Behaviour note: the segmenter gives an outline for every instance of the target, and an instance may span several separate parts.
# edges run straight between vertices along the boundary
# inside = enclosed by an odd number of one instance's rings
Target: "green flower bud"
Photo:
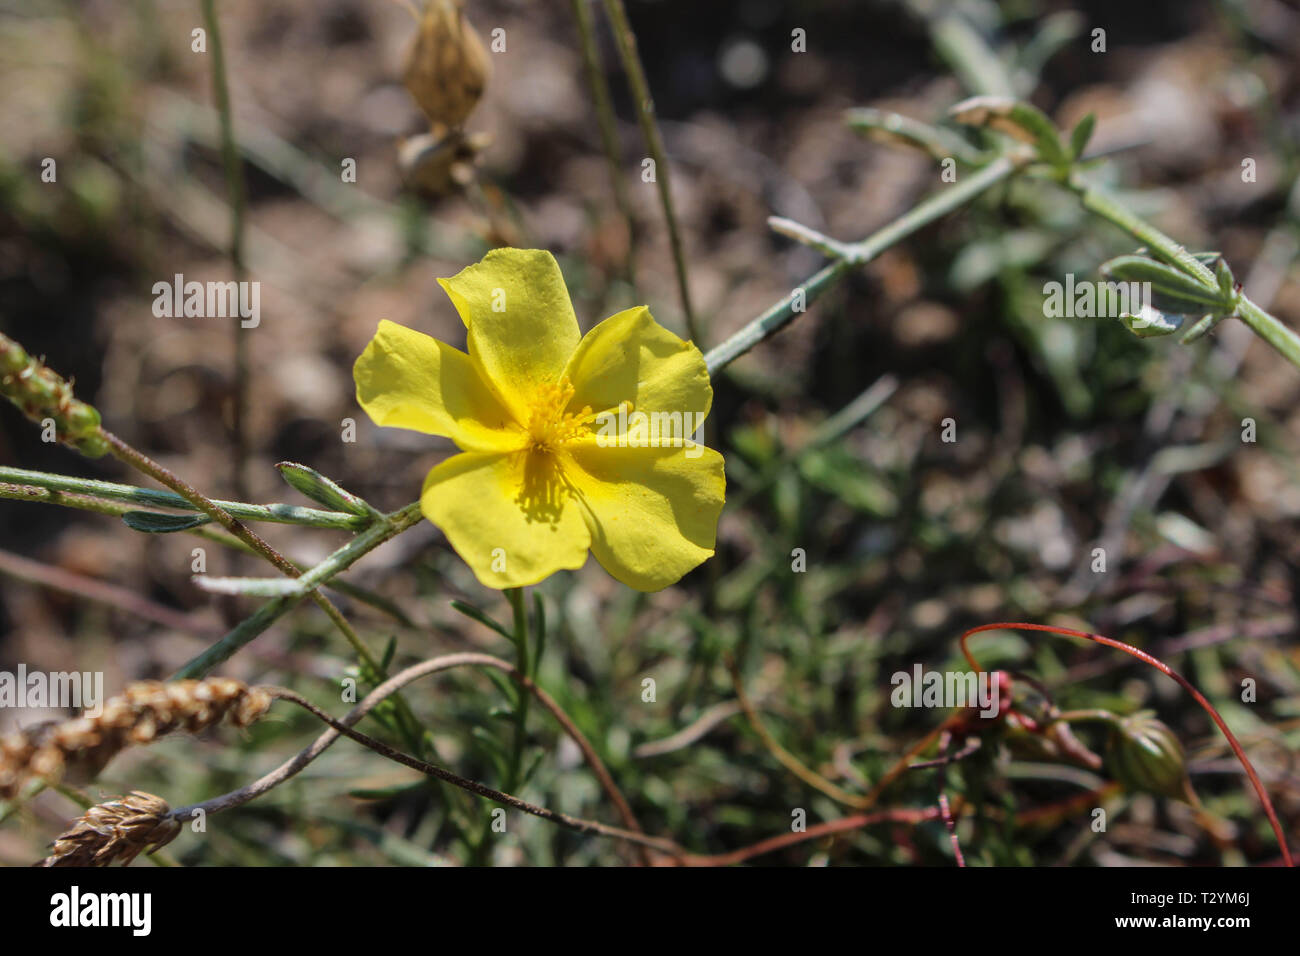
[[[94,407],[73,399],[66,415],[67,430],[71,437],[87,436],[95,431],[101,423],[101,416]]]
[[[70,383],[29,354],[16,342],[0,333],[0,393],[20,408],[27,417],[39,424],[48,418],[54,421],[59,439],[90,457],[98,457],[109,451],[109,446],[98,434],[100,416],[96,409],[75,398]]]
[[[1146,792],[1176,799],[1185,798],[1187,777],[1186,760],[1182,746],[1174,732],[1150,711],[1142,711],[1121,719],[1115,724],[1106,748],[1106,766],[1115,779],[1131,790]]]
[[[101,457],[111,451],[108,442],[97,434],[92,434],[86,437],[72,441],[73,445],[82,455],[92,458]]]
[[[0,335],[0,376],[6,376],[20,371],[29,364],[30,358],[21,346],[6,337]]]

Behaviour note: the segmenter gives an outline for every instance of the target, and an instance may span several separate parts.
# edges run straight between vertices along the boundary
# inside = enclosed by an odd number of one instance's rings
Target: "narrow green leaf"
[[[474,606],[459,600],[451,600],[451,607],[460,613],[488,627],[514,643],[515,639],[514,635],[503,626],[481,610]]]
[[[333,509],[361,516],[374,517],[379,516],[379,512],[361,498],[347,491],[333,481],[307,466],[292,462],[285,461],[275,464],[281,476],[289,485],[308,497]]]
[[[191,576],[196,586],[211,593],[265,597],[278,597],[295,596],[306,592],[300,580],[290,578],[261,578],[215,577],[200,574]]]
[[[975,96],[955,105],[950,112],[954,119],[965,124],[994,130],[1034,146],[1042,160],[1053,165],[1067,165],[1071,158],[1062,145],[1056,128],[1048,117],[1030,104],[1004,97],[992,96]]]
[[[1152,294],[1162,300],[1162,310],[1180,312],[1231,311],[1236,303],[1224,297],[1217,288],[1209,288],[1192,277],[1173,267],[1141,256],[1125,255],[1109,260],[1100,267],[1101,273],[1109,279],[1120,282],[1149,283]]]
[[[1187,319],[1185,314],[1167,313],[1150,306],[1145,306],[1136,314],[1125,314],[1120,316],[1120,322],[1131,332],[1141,338],[1170,335],[1178,331]]]
[[[1076,160],[1081,157],[1091,137],[1095,127],[1096,117],[1094,113],[1088,113],[1080,120],[1071,133],[1070,142],[1070,151],[1072,158]]]
[[[981,165],[991,159],[988,155],[972,146],[953,131],[925,123],[897,113],[871,108],[856,108],[845,112],[846,123],[857,133],[874,140],[919,149],[935,159],[953,158],[967,165]]]
[[[533,593],[534,605],[535,648],[533,656],[532,677],[536,678],[537,668],[545,648],[547,635],[545,611],[543,601],[540,594],[535,589]]]
[[[204,525],[212,520],[205,515],[176,515],[144,511],[127,511],[121,517],[126,525],[134,530],[146,533],[157,534],[180,532]]]

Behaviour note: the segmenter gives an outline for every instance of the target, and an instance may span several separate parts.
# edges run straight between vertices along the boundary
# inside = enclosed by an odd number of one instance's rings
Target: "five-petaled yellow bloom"
[[[700,350],[661,327],[644,306],[619,312],[581,336],[560,269],[548,251],[498,249],[452,278],[439,280],[467,327],[468,354],[418,332],[385,320],[353,368],[359,403],[378,425],[406,428],[449,438],[462,450],[427,474],[421,497],[422,509],[487,587],[502,588],[532,585],[558,570],[580,568],[590,550],[609,573],[632,588],[650,592],[665,587],[712,555],[725,488],[723,458],[691,437],[711,406],[712,388]]]

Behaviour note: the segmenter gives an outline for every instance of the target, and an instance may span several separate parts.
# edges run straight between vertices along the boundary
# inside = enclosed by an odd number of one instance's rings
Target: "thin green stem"
[[[245,280],[244,247],[245,190],[238,147],[235,136],[221,33],[214,0],[200,0],[203,19],[209,37],[213,94],[220,122],[222,160],[230,210],[230,238],[229,255],[236,282]],[[244,467],[248,456],[247,421],[249,385],[249,366],[247,340],[241,322],[236,320],[233,326],[235,354],[235,390],[232,420],[234,483],[237,497],[245,497]]]
[[[691,303],[684,250],[671,193],[669,169],[661,135],[654,114],[654,105],[636,43],[622,0],[602,0],[610,23],[622,65],[627,76],[642,132],[654,163],[656,184],[665,216],[688,337],[698,344],[703,342]]]
[[[608,164],[616,204],[625,221],[627,232],[627,251],[625,267],[627,281],[635,288],[635,221],[621,166],[621,151],[612,99],[596,39],[592,16],[588,6],[590,0],[571,0],[575,22],[578,30],[586,70],[597,117],[603,148]]]
[[[711,376],[743,354],[778,332],[854,267],[867,263],[904,238],[973,199],[1023,166],[1028,158],[1019,154],[1000,157],[969,177],[930,196],[908,212],[873,234],[856,243],[835,243],[834,250],[843,250],[842,256],[823,268],[781,300],[707,353],[704,359]],[[833,248],[819,239],[818,243],[828,251]]]
[[[1237,316],[1258,335],[1279,352],[1291,363],[1300,369],[1300,336],[1271,314],[1243,295],[1238,303]]]
[[[1181,245],[1146,221],[1132,213],[1123,203],[1101,188],[1090,184],[1081,175],[1075,174],[1068,180],[1068,185],[1078,196],[1085,209],[1105,219],[1137,239],[1162,259],[1212,288],[1216,286],[1214,274]]]
[[[159,507],[202,512],[202,508],[178,494],[128,485],[0,466],[0,483],[16,485],[128,503],[146,507]],[[301,525],[318,528],[357,531],[371,523],[370,517],[283,504],[254,505],[243,502],[213,499],[211,503],[236,519],[251,521]],[[84,498],[79,497],[0,493],[1,497],[21,497],[41,499],[49,503],[119,514],[133,509],[110,511],[90,506]]]

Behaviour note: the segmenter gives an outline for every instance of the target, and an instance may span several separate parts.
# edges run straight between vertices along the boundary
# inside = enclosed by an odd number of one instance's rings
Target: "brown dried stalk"
[[[0,797],[12,798],[27,780],[37,778],[53,784],[67,778],[81,783],[93,778],[121,749],[146,744],[175,731],[197,733],[227,718],[236,727],[245,727],[265,715],[272,698],[261,688],[251,688],[237,680],[221,677],[165,683],[148,681],[130,684],[122,695],[108,699],[99,716],[83,716],[74,720],[43,723],[0,738]]]
[[[56,839],[49,856],[35,865],[45,867],[105,867],[117,862],[127,865],[142,851],[153,852],[170,842],[181,831],[182,823],[169,816],[170,808],[167,802],[154,795],[140,791],[133,791],[129,795],[91,807],[71,828]]]

